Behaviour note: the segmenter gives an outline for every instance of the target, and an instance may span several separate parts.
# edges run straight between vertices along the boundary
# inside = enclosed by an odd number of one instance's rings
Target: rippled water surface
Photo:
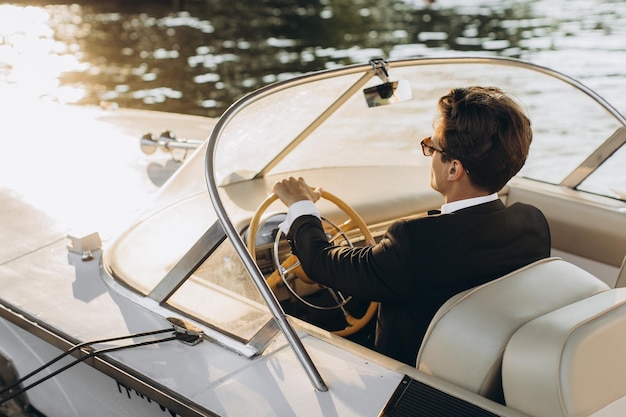
[[[607,0],[468,1],[460,0],[328,0],[305,2],[282,0],[225,1],[221,0],[167,1],[85,1],[74,4],[43,2],[0,3],[0,87],[3,98],[45,97],[63,102],[93,104],[109,100],[125,107],[144,108],[218,117],[237,98],[263,85],[301,73],[341,65],[365,62],[373,57],[404,58],[420,56],[493,55],[520,58],[551,67],[577,78],[597,91],[622,112],[626,114],[626,2]]]

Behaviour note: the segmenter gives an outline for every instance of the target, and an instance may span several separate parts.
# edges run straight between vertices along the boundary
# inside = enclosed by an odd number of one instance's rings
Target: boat
[[[515,59],[488,57],[384,59],[306,74],[259,89],[234,103],[219,119],[127,109],[79,107],[40,102],[36,106],[5,103],[4,114],[32,114],[32,123],[8,119],[0,185],[3,211],[0,227],[4,242],[0,251],[0,413],[10,408],[26,415],[63,416],[242,416],[614,416],[626,413],[626,273],[623,266],[626,253],[626,118],[586,85],[551,69]],[[506,205],[524,201],[543,210],[553,236],[551,256],[455,296],[443,305],[431,323],[413,367],[376,352],[371,346],[377,303],[340,294],[302,279],[297,258],[277,228],[287,210],[271,191],[275,182],[287,176],[304,177],[309,184],[325,189],[319,207],[330,235],[340,244],[356,246],[381,238],[392,221],[423,215],[442,206],[442,197],[430,188],[430,160],[422,155],[420,139],[431,134],[437,99],[453,87],[492,84],[514,95],[526,108],[532,121],[534,136],[527,164],[498,194]]]

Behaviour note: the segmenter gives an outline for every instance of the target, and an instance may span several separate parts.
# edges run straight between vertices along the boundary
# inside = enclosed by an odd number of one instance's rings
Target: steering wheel
[[[283,282],[288,290],[301,302],[310,307],[322,310],[335,309],[341,309],[346,323],[346,328],[331,332],[340,336],[349,336],[361,330],[373,317],[376,313],[378,308],[378,302],[371,302],[362,317],[358,318],[354,317],[345,307],[350,298],[346,298],[338,291],[325,287],[330,293],[336,304],[330,307],[317,305],[309,302],[296,293],[287,280],[287,274],[291,272],[299,279],[309,284],[316,283],[309,278],[301,267],[299,259],[292,253],[281,263],[278,257],[278,243],[283,232],[279,231],[275,239],[274,248],[274,257],[275,270],[267,279],[268,284],[275,291],[279,283]],[[327,191],[322,191],[321,198],[333,203],[348,216],[348,220],[338,226],[322,217],[323,221],[331,225],[338,232],[332,237],[331,242],[340,236],[353,248],[352,243],[345,233],[357,227],[367,242],[374,242],[374,239],[367,225],[354,209],[345,202]],[[261,218],[271,204],[279,199],[276,194],[272,193],[259,206],[251,220],[248,233],[248,249],[252,257],[256,260],[256,247],[255,242]]]

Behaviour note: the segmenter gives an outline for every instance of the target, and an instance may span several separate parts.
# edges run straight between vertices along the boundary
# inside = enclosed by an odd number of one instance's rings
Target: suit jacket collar
[[[503,202],[499,199],[496,200],[461,209],[449,214],[451,215],[463,213],[469,214],[471,213],[476,214],[487,213],[497,211],[506,208]]]

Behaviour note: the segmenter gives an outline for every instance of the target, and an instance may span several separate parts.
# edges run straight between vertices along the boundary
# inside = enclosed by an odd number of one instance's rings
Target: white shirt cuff
[[[313,215],[320,218],[319,212],[313,201],[309,200],[301,200],[294,203],[289,207],[286,219],[281,223],[279,225],[279,229],[283,234],[287,235],[292,224],[298,217],[305,215]]]

